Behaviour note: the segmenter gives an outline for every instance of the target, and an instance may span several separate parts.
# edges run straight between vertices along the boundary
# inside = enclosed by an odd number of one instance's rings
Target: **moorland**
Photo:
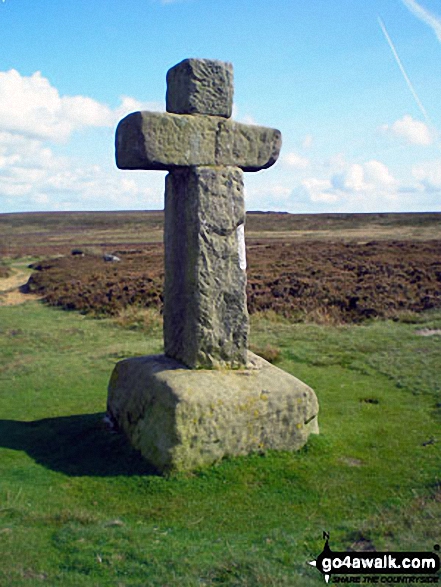
[[[301,321],[305,319],[351,323],[374,317],[393,317],[404,311],[422,311],[440,306],[441,253],[440,214],[389,214],[303,215],[250,213],[247,220],[248,304],[250,313],[271,310],[292,320]],[[0,216],[0,225],[3,229],[0,247],[11,256],[45,256],[49,259],[33,264],[35,271],[29,283],[29,291],[41,295],[48,303],[79,311],[114,315],[130,306],[162,308],[163,261],[162,233],[163,217],[162,212],[126,213],[110,213],[29,214]],[[104,253],[112,254],[120,260],[116,263],[105,262]]]
[[[252,349],[312,386],[320,401],[320,430],[299,453],[264,453],[224,460],[204,470],[160,478],[121,437],[105,425],[106,389],[113,366],[121,358],[162,352],[162,212],[0,214],[0,586],[215,586],[280,587],[324,585],[324,579],[309,563],[323,550],[323,531],[329,532],[332,550],[430,551],[440,542],[441,512],[441,434],[441,214],[300,215],[253,213],[247,214],[248,285]],[[118,255],[120,262],[105,262],[103,253]]]

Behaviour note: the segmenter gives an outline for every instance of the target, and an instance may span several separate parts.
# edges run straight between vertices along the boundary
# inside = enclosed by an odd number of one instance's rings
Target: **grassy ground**
[[[312,385],[320,399],[320,432],[301,452],[258,455],[224,461],[203,471],[166,478],[157,477],[119,435],[110,433],[102,422],[106,401],[106,388],[114,363],[123,357],[160,352],[162,337],[159,318],[151,312],[142,319],[130,314],[116,321],[90,319],[31,302],[22,306],[0,307],[0,586],[13,587],[41,585],[58,586],[265,586],[324,585],[323,577],[306,563],[321,553],[323,529],[331,533],[331,546],[335,551],[369,546],[381,550],[430,550],[440,541],[441,503],[441,391],[440,336],[420,336],[417,331],[441,329],[441,312],[405,316],[401,322],[372,322],[362,326],[328,327],[304,324],[294,326],[270,314],[252,318],[252,344],[279,361],[278,365]]]

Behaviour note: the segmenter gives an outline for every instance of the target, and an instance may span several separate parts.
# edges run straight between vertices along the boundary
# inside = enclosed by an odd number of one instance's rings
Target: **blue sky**
[[[330,212],[441,211],[441,0],[178,0],[0,0],[0,211],[159,209],[163,208],[164,172],[117,171],[114,161],[114,130],[119,119],[134,110],[165,110],[166,70],[187,57],[215,58],[233,63],[235,79],[234,119],[281,129],[284,143],[278,163],[268,170],[245,174],[247,210],[281,210],[300,213]]]

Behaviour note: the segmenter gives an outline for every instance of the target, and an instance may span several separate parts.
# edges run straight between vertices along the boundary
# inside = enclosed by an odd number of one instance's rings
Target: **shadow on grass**
[[[24,451],[38,463],[47,468],[72,476],[156,475],[157,471],[143,459],[138,451],[134,450],[122,434],[110,432],[103,421],[104,413],[96,413],[44,419],[28,422],[9,420],[0,420],[0,446],[16,450]]]

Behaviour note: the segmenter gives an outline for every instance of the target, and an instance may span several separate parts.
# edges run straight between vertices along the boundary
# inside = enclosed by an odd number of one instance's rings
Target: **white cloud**
[[[281,162],[290,167],[297,169],[305,169],[309,167],[310,163],[309,159],[299,155],[294,152],[290,152],[281,156]]]
[[[134,110],[147,109],[156,109],[161,105],[149,103],[145,104],[126,96],[122,96],[120,106],[113,110],[107,105],[85,96],[61,96],[58,91],[40,72],[36,72],[30,76],[22,76],[16,69],[5,72],[0,72],[0,130],[44,141],[66,142],[74,131],[87,127],[112,127],[123,116]]]
[[[54,159],[53,151],[41,141],[37,139],[31,139],[25,136],[6,132],[0,132],[0,158],[4,158],[8,160],[9,165],[2,166],[0,162],[0,167],[8,167],[12,165],[22,168],[50,167]]]
[[[436,191],[441,192],[441,160],[436,160],[416,165],[412,169],[412,175],[419,183],[421,190],[432,192]]]
[[[232,111],[232,118],[237,121],[244,124],[255,125],[260,126],[260,123],[256,121],[256,120],[252,115],[248,113],[242,114],[240,108],[237,103],[233,102]]]
[[[433,14],[424,8],[420,5],[414,0],[402,0],[403,4],[418,18],[432,29],[440,42],[441,40],[441,18]]]
[[[373,187],[373,189],[384,188],[388,189],[396,187],[397,183],[396,179],[394,178],[385,164],[376,160],[372,160],[364,163],[364,169],[365,179],[368,185]]]
[[[56,88],[38,72],[28,77],[13,70],[0,73],[0,211],[42,209],[46,210],[85,209],[142,209],[163,207],[164,173],[119,171],[113,165],[111,152],[112,128],[124,115],[137,110],[164,110],[163,104],[145,103],[128,96],[121,97],[120,103],[115,109],[86,96],[62,96]],[[413,167],[413,176],[406,186],[400,185],[384,162],[373,159],[363,162],[350,162],[340,153],[325,162],[320,162],[293,151],[281,155],[282,164],[275,169],[261,174],[247,174],[247,209],[299,211],[372,211],[399,210],[405,203],[415,209],[412,198],[423,208],[425,202],[435,202],[441,189],[441,161]],[[416,144],[427,144],[427,125],[408,116],[384,130]],[[81,137],[81,146],[89,145],[89,159],[84,162],[69,155],[69,149],[75,144],[74,131],[101,127],[105,130],[92,132],[93,145],[85,132]],[[312,138],[308,134],[301,143],[305,149],[312,145]],[[107,152],[108,163],[100,163],[100,150]],[[441,201],[439,205],[430,204],[430,209],[441,208]],[[96,147],[95,138],[105,141]]]
[[[273,200],[279,203],[284,202],[289,198],[292,188],[286,185],[277,183],[278,184],[271,183],[265,184],[260,181],[256,185],[251,181],[245,182],[245,198],[247,202],[247,206],[249,209],[249,205],[253,206],[255,202],[261,201],[263,199],[267,201]]]
[[[343,173],[335,174],[332,178],[331,182],[333,187],[344,192],[367,193],[378,193],[384,191],[395,191],[397,183],[385,164],[374,159],[363,164],[351,164]]]
[[[248,174],[246,180],[246,206],[248,210],[275,210],[302,213],[321,212],[368,212],[441,211],[441,160],[415,165],[413,169],[407,169],[407,174],[398,177],[386,163],[377,159],[358,162],[347,160],[343,155],[339,154],[324,162],[312,161],[305,178],[305,172],[299,177],[291,172],[288,167],[279,166],[277,179],[271,178],[270,171],[260,174]]]
[[[130,113],[136,111],[141,111],[145,110],[150,111],[165,111],[165,103],[153,102],[145,102],[140,101],[128,96],[120,96],[121,104],[113,111],[112,116],[112,121],[111,126],[117,124],[117,122]]]
[[[353,191],[357,192],[361,191],[365,188],[364,175],[364,171],[362,165],[358,164],[352,164],[345,172],[339,175],[334,176],[332,183],[334,188],[341,190],[350,192]]]
[[[240,122],[244,123],[242,124],[254,125],[258,125],[257,121],[250,115],[247,114],[242,117],[241,116]]]
[[[49,198],[47,194],[37,194],[34,196],[34,200],[36,204],[40,204],[47,205],[49,202]]]
[[[125,206],[129,208],[162,206],[163,183],[162,174],[156,179],[149,174],[148,179],[136,173],[130,179],[124,173],[111,168],[107,169],[99,164],[99,153],[95,162],[86,163],[58,154],[51,144],[67,144],[76,130],[96,127],[111,129],[124,115],[137,110],[164,110],[163,104],[141,102],[128,96],[121,97],[120,105],[114,109],[91,98],[83,96],[62,96],[39,71],[27,77],[14,70],[0,73],[0,211],[4,211],[4,206],[21,209],[20,202],[28,202],[29,206],[43,207],[47,209],[63,209],[67,196],[74,209],[94,209]]]
[[[79,96],[71,97],[61,97],[58,92],[39,71],[28,77],[21,76],[15,69],[7,72],[0,72],[0,130],[43,140],[66,141],[74,130],[83,126],[104,126],[110,124],[111,116],[111,109],[91,99]]]
[[[314,203],[336,203],[339,199],[339,195],[331,188],[333,187],[329,179],[309,178],[301,181],[301,186],[304,191],[309,197],[310,201]]]
[[[0,132],[0,195],[12,197],[19,196],[23,196],[30,193],[35,185],[45,177],[47,173],[50,173],[54,166],[62,164],[63,160],[62,157],[56,165],[53,152],[39,141],[35,139],[30,139],[22,136],[4,132]]]
[[[345,157],[343,153],[338,153],[333,155],[327,160],[323,164],[325,168],[329,168],[338,171],[342,171],[346,168],[348,164]]]
[[[430,145],[434,142],[434,138],[428,126],[424,122],[413,119],[410,115],[406,115],[401,119],[396,121],[391,125],[384,125],[380,128],[385,132],[404,139],[407,143],[417,145],[426,146]]]
[[[163,207],[163,174],[131,174],[97,164],[86,164],[64,157],[55,156],[51,151],[38,150],[35,144],[30,146],[23,140],[23,151],[26,165],[22,165],[23,160],[15,161],[14,165],[0,168],[0,204],[2,199],[16,202],[15,209],[20,208],[20,201],[34,203],[38,208],[49,210],[65,209],[66,201],[75,209],[112,209],[125,207],[126,209]]]
[[[280,175],[276,183],[264,174],[248,174],[247,179],[247,209],[282,210],[293,212],[357,212],[396,211],[405,210],[407,205],[414,209],[418,207],[412,203],[412,198],[417,198],[424,188],[416,182],[410,186],[411,191],[401,194],[402,185],[384,162],[376,159],[358,162],[349,161],[340,153],[324,162],[311,161],[309,167],[300,174],[293,174],[287,166],[279,166]],[[424,205],[424,198],[418,201],[420,210]]]
[[[361,163],[348,163],[341,154],[332,158],[324,165],[318,165],[311,168],[314,174],[302,179],[292,190],[288,203],[290,209],[301,211],[347,211],[360,212],[398,209],[399,201],[397,197],[399,184],[385,164],[377,160],[371,160]]]
[[[163,179],[160,172],[157,178],[151,176],[147,177],[143,174],[134,174],[131,178],[124,172],[114,169],[108,169],[97,163],[85,164],[65,156],[57,155],[41,141],[3,132],[0,135],[0,211],[5,211],[6,205],[13,210],[25,208],[51,210],[68,209],[66,198],[73,209],[134,208],[143,208],[162,207]]]
[[[303,140],[302,144],[302,148],[306,150],[312,147],[313,141],[313,136],[311,135],[306,135]]]

